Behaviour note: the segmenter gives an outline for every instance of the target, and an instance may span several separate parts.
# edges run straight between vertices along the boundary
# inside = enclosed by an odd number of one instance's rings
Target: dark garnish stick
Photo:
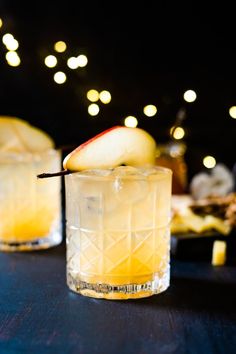
[[[63,170],[58,172],[52,173],[44,173],[37,175],[37,178],[46,178],[53,177],[62,176],[73,173],[72,171],[67,170]]]

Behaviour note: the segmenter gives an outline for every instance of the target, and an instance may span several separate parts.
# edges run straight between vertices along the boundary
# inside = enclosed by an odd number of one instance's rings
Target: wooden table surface
[[[118,301],[100,300],[84,297],[71,292],[67,287],[65,277],[65,244],[48,250],[29,253],[0,253],[0,354],[22,353],[43,354],[51,353],[60,354],[74,353],[91,354],[120,354],[199,353],[230,354],[236,353],[236,265],[230,265],[219,267],[212,267],[209,262],[195,262],[172,259],[171,264],[171,285],[167,291],[159,295],[140,300]]]

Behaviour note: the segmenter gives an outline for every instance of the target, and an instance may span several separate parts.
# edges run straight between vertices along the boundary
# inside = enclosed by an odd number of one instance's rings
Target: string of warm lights
[[[95,116],[99,113],[100,109],[99,105],[97,103],[93,103],[96,102],[101,101],[101,103],[106,104],[110,103],[111,99],[111,94],[109,91],[105,90],[101,91],[100,93],[95,89],[91,89],[87,92],[86,96],[87,98],[90,102],[94,102],[91,104],[89,104],[88,108],[88,112],[91,116]]]
[[[87,56],[83,54],[79,54],[77,57],[73,56],[74,57],[71,56],[66,59],[66,64],[69,69],[74,70],[80,68],[82,68],[86,66],[88,62],[88,60]],[[44,63],[47,67],[51,69],[56,67],[58,63],[58,61],[62,59],[53,54],[48,54],[44,59]],[[60,85],[65,83],[67,79],[67,74],[63,71],[58,71],[54,73],[53,78],[54,82]],[[62,40],[55,42],[55,43],[53,47],[54,51],[59,54],[64,53],[67,49],[67,44],[63,41]]]
[[[2,41],[5,46],[7,50],[6,55],[5,53],[5,58],[8,64],[9,65],[15,67],[19,66],[21,62],[21,60],[17,52],[15,51],[18,49],[19,45],[19,43],[14,37],[11,33],[7,33],[3,35],[2,40]]]
[[[95,116],[99,114],[100,110],[98,103],[94,103],[100,100],[101,103],[106,104],[110,103],[111,99],[111,94],[108,90],[104,90],[100,92],[94,89],[90,89],[87,93],[87,98],[91,103],[87,106],[89,116]],[[71,56],[66,58],[66,64],[69,69],[74,70],[85,67],[88,63],[88,59],[87,56],[83,54],[79,54],[77,57]],[[56,67],[60,58],[56,57],[57,56],[53,54],[49,54],[44,59],[44,63],[47,67],[51,69]],[[60,85],[65,83],[67,79],[66,73],[62,71],[57,71],[59,72],[54,73],[53,80],[54,78],[55,83],[60,84]],[[54,50],[58,53],[64,53],[67,49],[67,44],[63,41],[59,40],[54,45]]]
[[[100,103],[105,105],[110,103],[112,98],[111,93],[107,90],[99,91],[93,88],[87,91],[86,96],[89,103],[87,108],[89,116],[97,116],[100,112]],[[6,62],[10,66],[16,67],[20,65],[21,60],[17,51],[19,47],[19,43],[12,33],[6,33],[2,35],[2,41],[7,51],[5,55]],[[48,54],[44,59],[44,65],[50,69],[54,69],[62,59],[60,56],[61,53],[65,53],[68,49],[68,45],[64,41],[60,40],[55,42],[53,46],[54,53]],[[82,68],[88,65],[88,59],[86,55],[81,53],[76,56],[67,56],[66,61],[66,66],[73,71]],[[185,112],[180,110],[179,115],[183,117],[178,120],[176,124],[169,129],[169,134],[172,139],[179,141],[185,137],[186,133],[184,128],[181,123],[183,119]],[[143,114],[147,117],[153,117],[157,115],[158,110],[155,104],[149,104],[143,107]],[[53,79],[56,84],[61,85],[65,83],[67,79],[67,74],[63,71],[56,71],[53,75]],[[139,123],[137,117],[130,115],[123,119],[123,124],[127,127],[136,128]],[[184,92],[183,97],[184,101],[188,103],[192,103],[196,101],[197,95],[193,89],[189,89]],[[207,168],[213,168],[216,163],[216,159],[212,156],[204,156],[202,163]],[[236,119],[236,106],[229,107],[229,116],[234,119]],[[3,26],[3,21],[0,17],[0,30]]]

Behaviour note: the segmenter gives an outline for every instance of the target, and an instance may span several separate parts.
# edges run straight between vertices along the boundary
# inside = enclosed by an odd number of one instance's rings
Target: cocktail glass
[[[116,299],[142,298],[163,292],[169,287],[170,269],[170,218],[172,170],[162,167],[140,168],[121,166],[113,169],[76,172],[65,176],[66,201],[67,255],[67,282],[70,289],[83,295],[97,298]]]
[[[61,222],[61,183],[60,178],[46,179],[37,179],[37,175],[44,170],[54,172],[60,170],[61,160],[61,152],[55,149],[51,149],[44,152],[37,153],[21,152],[0,152],[0,250],[5,251],[28,251],[46,248],[57,245],[62,241]]]

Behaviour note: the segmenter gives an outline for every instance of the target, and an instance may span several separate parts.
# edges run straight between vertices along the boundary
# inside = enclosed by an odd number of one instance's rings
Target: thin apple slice
[[[46,133],[40,129],[33,126],[21,119],[14,117],[0,116],[0,151],[17,152],[40,152],[54,147],[54,143],[51,137]]]
[[[88,169],[105,168],[109,168],[123,165],[137,166],[154,165],[156,152],[156,143],[153,137],[143,129],[137,128],[131,128],[119,126],[115,126],[101,133],[79,146],[68,155],[65,158],[63,162],[63,166],[66,170],[73,171],[80,171]]]

